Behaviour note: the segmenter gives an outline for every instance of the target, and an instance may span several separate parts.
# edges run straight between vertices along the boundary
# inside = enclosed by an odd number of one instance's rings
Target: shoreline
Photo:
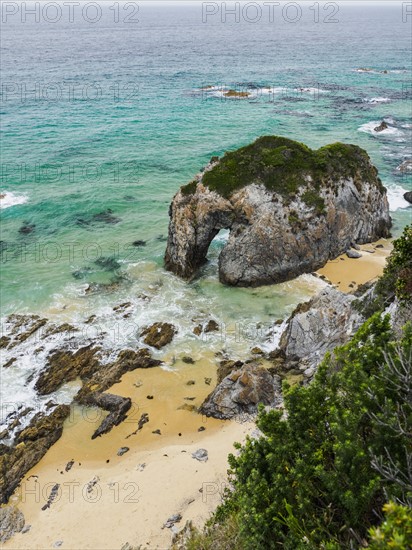
[[[334,260],[329,260],[325,266],[317,271],[316,274],[334,286],[339,290],[346,293],[353,292],[360,286],[370,282],[374,282],[382,274],[388,257],[393,247],[391,239],[381,239],[370,244],[360,245],[359,253],[363,255],[358,259],[347,258],[346,253],[341,255]]]
[[[27,474],[9,501],[9,505],[17,505],[25,517],[26,525],[32,525],[27,532],[16,534],[3,545],[5,550],[46,549],[60,547],[65,549],[120,550],[127,542],[133,547],[140,544],[152,548],[169,548],[175,531],[182,529],[188,519],[200,528],[220,502],[222,489],[227,481],[227,455],[234,451],[233,442],[242,442],[255,428],[254,422],[222,421],[201,416],[195,411],[216,385],[216,358],[211,351],[191,365],[177,360],[171,368],[139,369],[125,374],[108,392],[132,398],[133,405],[128,418],[110,432],[94,440],[90,437],[102,420],[103,411],[75,405],[65,424],[62,436]],[[360,247],[361,259],[349,259],[345,254],[329,262],[315,274],[344,292],[350,292],[381,275],[392,246],[389,240],[383,239]],[[208,462],[200,462],[190,455],[198,449],[207,449]],[[42,510],[55,484],[59,484],[57,496],[46,510]],[[150,419],[135,435],[131,435],[144,413]],[[183,517],[171,528],[162,526],[176,513]],[[117,454],[122,446],[130,449],[121,456]],[[173,359],[173,350],[164,356],[166,361]],[[75,462],[68,472],[66,467],[71,460]]]

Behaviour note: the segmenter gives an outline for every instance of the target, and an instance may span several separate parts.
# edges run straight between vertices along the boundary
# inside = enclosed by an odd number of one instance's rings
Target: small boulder
[[[122,456],[129,451],[129,447],[122,447],[118,450],[117,454],[118,456]]]
[[[168,323],[163,323],[159,322],[152,325],[143,330],[140,336],[144,336],[144,343],[157,349],[161,349],[172,341],[174,336],[177,332],[177,329],[172,324]]]
[[[412,191],[407,191],[409,192],[406,192],[403,196],[406,201],[412,204]]]
[[[192,458],[193,458],[201,462],[206,462],[208,459],[208,451],[205,449],[199,449],[192,453]]]
[[[386,122],[384,121],[382,121],[378,126],[374,128],[374,131],[377,132],[381,132],[388,128],[388,126]]]
[[[213,320],[209,320],[204,329],[205,334],[206,333],[215,332],[219,330],[219,326],[217,322],[216,321],[212,319]]]
[[[346,252],[347,257],[353,259],[357,259],[362,257],[362,254],[354,250],[348,249]]]

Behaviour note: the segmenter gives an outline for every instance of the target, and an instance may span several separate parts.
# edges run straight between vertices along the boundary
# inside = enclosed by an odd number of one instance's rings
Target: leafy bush
[[[412,481],[408,477],[409,458],[412,452],[410,433],[412,417],[411,386],[412,329],[406,326],[401,342],[394,342],[388,318],[375,315],[360,328],[350,343],[338,349],[320,365],[311,385],[284,387],[285,413],[278,411],[260,412],[258,426],[264,435],[258,439],[248,439],[244,446],[237,445],[239,456],[229,455],[230,475],[233,491],[228,491],[224,502],[218,509],[210,524],[220,528],[228,521],[239,524],[239,548],[247,550],[284,548],[285,550],[358,548],[367,544],[368,529],[382,520],[382,506],[388,498],[409,502],[412,497]],[[381,467],[391,463],[391,469]]]
[[[405,229],[401,237],[394,241],[394,247],[389,257],[383,274],[378,281],[375,287],[372,301],[368,300],[364,303],[361,301],[358,306],[361,312],[367,317],[378,311],[382,311],[397,298],[402,305],[412,304],[412,225],[408,225]]]
[[[370,529],[371,538],[369,546],[371,550],[407,550],[412,548],[412,511],[409,507],[397,505],[391,502],[384,505],[385,519],[379,527]]]
[[[305,200],[309,206],[316,206],[319,214],[323,213],[322,200],[318,193],[321,185],[328,185],[339,178],[352,177],[359,185],[363,181],[375,182],[380,189],[384,189],[375,169],[371,163],[366,151],[354,145],[339,143],[332,144],[314,151],[302,143],[278,136],[263,136],[251,144],[232,152],[227,152],[216,166],[203,175],[203,184],[227,198],[235,191],[252,183],[260,183],[282,195],[286,200],[294,196],[302,187],[310,191]],[[190,194],[194,192],[192,183],[182,187],[183,194]],[[312,183],[308,182],[307,175],[312,179]]]

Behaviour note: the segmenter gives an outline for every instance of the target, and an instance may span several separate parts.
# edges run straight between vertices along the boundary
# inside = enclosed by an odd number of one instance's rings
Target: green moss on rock
[[[383,191],[383,186],[377,175],[377,169],[371,164],[367,152],[355,145],[336,143],[314,150],[301,143],[279,136],[264,136],[249,145],[232,152],[227,152],[217,165],[203,175],[203,185],[227,198],[234,192],[252,183],[264,184],[266,188],[288,198],[294,196],[304,187],[309,189],[302,198],[310,206],[316,208],[318,213],[323,213],[324,205],[318,193],[321,187],[331,186],[340,179],[352,177],[358,185],[363,181],[375,181]],[[195,181],[181,188],[184,194],[192,194],[196,188]]]

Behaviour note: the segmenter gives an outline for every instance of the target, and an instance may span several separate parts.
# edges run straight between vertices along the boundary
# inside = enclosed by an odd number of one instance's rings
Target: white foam
[[[397,138],[397,141],[405,141],[404,134],[401,130],[393,126],[389,126],[385,129],[379,132],[374,129],[379,126],[382,121],[372,121],[367,123],[366,123],[359,127],[357,131],[368,133],[374,136],[379,136],[392,137]],[[385,119],[385,122],[391,123],[389,120]]]
[[[394,185],[387,188],[387,194],[390,207],[390,210],[393,211],[406,208],[411,206],[410,203],[405,200],[403,196],[406,191],[405,189],[398,185]]]
[[[363,99],[364,102],[370,104],[376,104],[387,103],[391,102],[391,99],[387,97],[376,97],[372,98],[367,98]]]
[[[29,198],[25,195],[21,194],[17,194],[7,191],[0,191],[0,209],[5,209],[17,205],[26,203]]]

